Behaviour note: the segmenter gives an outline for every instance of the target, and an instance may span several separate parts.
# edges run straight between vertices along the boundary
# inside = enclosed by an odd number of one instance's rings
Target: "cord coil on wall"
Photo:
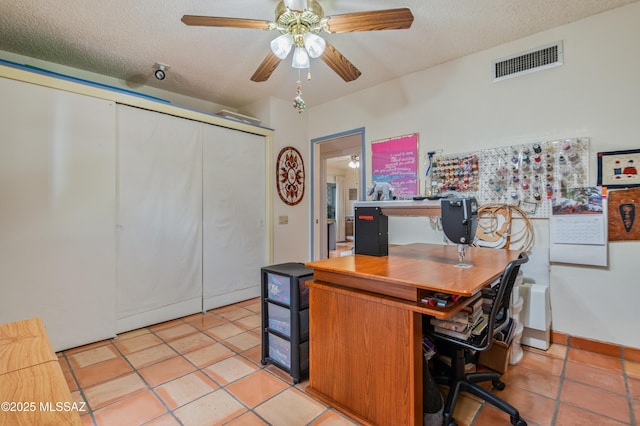
[[[533,247],[535,240],[535,234],[533,224],[525,211],[516,206],[505,204],[489,204],[478,207],[478,226],[476,232],[476,245],[482,247],[513,249],[528,251]],[[517,222],[518,226],[514,226]]]

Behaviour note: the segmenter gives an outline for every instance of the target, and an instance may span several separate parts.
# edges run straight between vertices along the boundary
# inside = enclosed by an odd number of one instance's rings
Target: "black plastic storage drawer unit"
[[[294,383],[298,383],[302,377],[308,375],[309,361],[309,329],[308,288],[304,283],[313,277],[313,270],[300,263],[285,263],[261,268],[262,324],[262,364],[271,363],[286,371],[292,376]]]

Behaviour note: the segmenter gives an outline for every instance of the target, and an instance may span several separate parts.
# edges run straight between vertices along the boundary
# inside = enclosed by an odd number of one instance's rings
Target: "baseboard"
[[[165,306],[155,309],[116,319],[116,332],[118,334],[182,317],[203,311],[202,306],[202,299],[198,297]]]
[[[203,309],[206,311],[220,307],[259,297],[261,295],[260,286],[258,285],[251,287],[237,290],[224,294],[212,296],[204,296],[203,301]]]
[[[572,348],[585,350],[596,353],[623,359],[629,361],[636,362],[640,362],[640,349],[589,339],[570,335],[552,330],[551,335],[551,341],[552,343],[564,345]]]

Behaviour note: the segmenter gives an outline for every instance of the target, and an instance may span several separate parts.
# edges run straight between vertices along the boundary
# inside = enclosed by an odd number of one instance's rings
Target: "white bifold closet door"
[[[265,181],[267,148],[264,137],[205,124],[203,135],[203,306],[205,310],[260,296],[260,269],[268,260],[268,240],[266,218],[266,185]]]
[[[34,317],[42,318],[55,352],[113,336],[115,332],[115,109],[113,102],[8,79],[0,78],[0,290],[0,324]]]
[[[130,330],[201,311],[202,307],[202,160],[201,123],[118,104],[117,183],[118,200],[117,219],[117,284],[116,288],[117,332]]]

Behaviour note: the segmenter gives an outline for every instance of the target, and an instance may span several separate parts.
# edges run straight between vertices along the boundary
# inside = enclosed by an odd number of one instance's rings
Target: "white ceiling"
[[[185,26],[179,19],[185,14],[273,20],[276,0],[0,0],[0,50],[6,51],[124,80],[130,89],[144,93],[149,86],[235,108],[272,96],[291,101],[295,95],[298,72],[290,66],[290,58],[285,59],[267,82],[255,83],[249,79],[269,51],[269,43],[278,33],[260,30]],[[411,29],[405,30],[327,34],[325,38],[363,73],[359,79],[347,84],[319,59],[312,60],[312,81],[306,82],[306,72],[302,73],[303,97],[308,105],[316,105],[447,61],[639,0],[320,0],[326,16],[361,11],[405,7],[410,8],[415,18]],[[152,77],[156,61],[170,65],[166,79],[160,82]]]
[[[350,161],[351,156],[341,156],[339,157],[328,158],[327,161],[327,168],[332,169],[343,169],[348,170],[350,169],[348,165]]]

